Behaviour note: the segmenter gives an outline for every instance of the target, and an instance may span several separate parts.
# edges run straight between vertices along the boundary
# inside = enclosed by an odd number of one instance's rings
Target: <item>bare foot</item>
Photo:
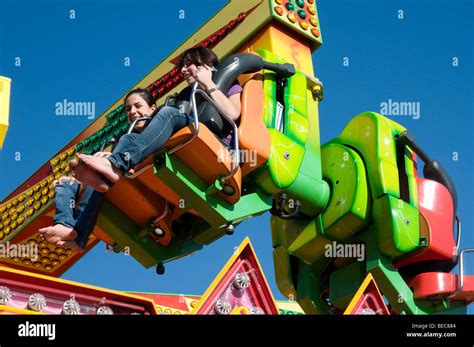
[[[71,241],[77,239],[77,232],[73,228],[67,227],[61,224],[56,224],[56,225],[39,229],[40,236],[44,238],[48,242],[52,243],[56,243],[59,241]]]
[[[94,171],[94,170],[83,163],[76,160],[72,160],[69,164],[73,175],[77,180],[86,185],[89,186],[99,192],[107,192],[110,187],[109,185],[98,172]]]
[[[78,154],[78,157],[90,168],[103,175],[113,183],[117,182],[121,178],[123,174],[120,169],[114,166],[108,159],[101,157],[82,154]]]
[[[85,250],[79,246],[76,242],[70,241],[60,241],[56,243],[54,243],[58,246],[66,248],[70,248],[75,251],[79,253],[83,253]]]

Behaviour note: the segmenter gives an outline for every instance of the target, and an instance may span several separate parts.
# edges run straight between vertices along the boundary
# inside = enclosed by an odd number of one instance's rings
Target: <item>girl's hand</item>
[[[205,90],[213,88],[216,86],[212,80],[212,73],[211,68],[207,65],[203,65],[198,67],[193,77],[195,78],[195,79]]]

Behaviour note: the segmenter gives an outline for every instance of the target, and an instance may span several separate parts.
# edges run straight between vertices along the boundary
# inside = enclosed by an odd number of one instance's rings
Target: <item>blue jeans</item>
[[[144,160],[155,152],[162,148],[169,139],[173,133],[191,123],[190,119],[185,113],[181,113],[178,109],[170,106],[163,106],[157,113],[143,131],[142,133],[132,133],[123,135],[109,157],[108,158],[111,163],[125,173]]]
[[[103,199],[106,194],[100,193],[89,187],[85,188],[78,205],[76,200],[79,196],[80,184],[76,182],[72,185],[67,181],[62,183],[58,183],[55,187],[55,201],[56,209],[53,224],[60,224],[74,229],[78,235],[75,241],[80,247],[85,248],[87,244],[89,235],[91,234],[95,226]]]
[[[173,133],[191,123],[190,117],[173,107],[166,106],[160,109],[147,126],[142,133],[133,133],[122,136],[108,159],[116,166],[126,172],[158,150],[166,143]],[[89,236],[92,232],[95,226],[105,194],[96,191],[89,187],[86,187],[78,205],[76,207],[76,200],[78,196],[80,185],[76,182],[72,185],[67,182],[56,185],[55,189],[56,195],[55,199],[56,207],[56,211],[54,219],[54,224],[61,224],[73,228],[79,234],[75,241],[80,247],[85,248]]]

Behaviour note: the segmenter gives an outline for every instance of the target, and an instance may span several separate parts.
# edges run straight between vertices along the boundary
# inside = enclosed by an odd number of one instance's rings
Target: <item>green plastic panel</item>
[[[259,191],[242,196],[237,203],[233,205],[225,201],[217,195],[209,195],[205,193],[209,186],[203,181],[188,167],[177,158],[175,156],[165,153],[161,156],[157,156],[155,162],[155,174],[168,186],[172,189],[208,223],[214,228],[220,228],[229,223],[238,223],[246,219],[259,215],[271,208],[271,196],[268,196]]]
[[[321,218],[317,216],[317,218],[307,224],[307,225],[301,232],[295,240],[288,248],[288,252],[296,256],[308,264],[312,264],[326,257],[325,256],[326,245],[329,245],[332,241],[325,238],[322,232],[322,225]],[[290,232],[289,228],[288,232]]]
[[[399,186],[399,177],[396,152],[395,136],[406,129],[402,126],[381,115],[374,112],[366,112],[360,114],[352,119],[344,129],[338,138],[333,141],[354,147],[362,156],[365,162],[372,192],[372,196],[376,198],[385,194],[400,197]]]
[[[419,210],[404,201],[389,195],[387,195],[374,200],[373,216],[377,233],[378,244],[381,253],[386,256],[391,257],[396,257],[414,250],[419,244],[420,233],[419,226]]]
[[[269,129],[271,140],[271,155],[265,166],[255,171],[253,176],[259,188],[267,194],[275,195],[280,192],[285,192],[290,199],[299,199],[302,205],[300,211],[305,214],[315,217],[324,209],[329,198],[329,186],[322,180],[320,146],[318,103],[308,88],[306,77],[298,70],[295,75],[288,78],[283,94],[285,105],[285,123],[283,134],[274,128],[276,112],[275,100],[276,96],[276,90],[275,73],[265,72],[264,86],[265,100],[265,118],[273,117],[265,121]],[[265,61],[282,64],[287,62],[266,50],[257,51]]]
[[[366,225],[370,214],[369,194],[364,164],[359,155],[351,149],[339,144],[327,144],[322,147],[323,176],[331,182],[332,189],[331,198],[327,207],[322,214],[324,233],[329,238],[342,241],[346,240]]]
[[[331,273],[329,279],[329,285],[330,301],[332,305],[343,311],[349,304],[354,295],[365,278],[365,262],[354,262]]]
[[[405,164],[405,171],[408,178],[409,191],[410,197],[410,204],[415,207],[418,207],[418,194],[417,181],[415,171],[415,164],[413,160],[413,154],[410,149],[406,148],[405,151],[405,158],[404,156]]]
[[[287,115],[285,119],[285,134],[288,134],[289,137],[301,145],[304,145],[306,141],[308,135],[308,131],[309,123],[305,115],[298,112],[290,108],[286,111]]]
[[[282,246],[277,246],[273,251],[273,259],[274,263],[275,279],[279,290],[285,297],[289,298],[296,299],[296,291],[294,285],[292,275],[293,277],[290,262],[290,256]]]
[[[307,109],[306,78],[302,73],[297,71],[296,74],[287,80],[287,85],[285,89],[284,96],[285,104],[290,105],[289,109],[298,112],[306,117]]]
[[[269,129],[271,144],[271,153],[268,161],[268,165],[273,184],[280,188],[287,188],[295,179],[301,164],[304,153],[304,148],[290,138],[274,129]]]
[[[297,72],[296,74],[287,80],[287,85],[284,91],[284,99],[286,107],[285,110],[285,125],[284,130],[285,134],[302,145],[305,143],[308,132],[309,123],[307,119],[307,86],[306,77],[301,73]]]
[[[142,264],[146,269],[160,262],[165,262],[183,257],[191,254],[201,249],[203,246],[190,239],[182,240],[175,239],[166,247],[159,245],[151,238],[146,235],[142,237],[140,235],[140,228],[127,217],[117,208],[113,204],[106,200],[102,206],[97,225],[109,235],[116,243],[116,249],[129,249],[129,254]]]

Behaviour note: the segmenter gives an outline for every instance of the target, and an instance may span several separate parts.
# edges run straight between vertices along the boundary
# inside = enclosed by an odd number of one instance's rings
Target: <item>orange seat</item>
[[[464,284],[462,290],[458,293],[456,293],[458,279],[458,275],[449,273],[433,272],[428,272],[417,275],[410,283],[410,287],[412,287],[414,291],[414,295],[415,299],[421,299],[438,298],[450,296],[450,300],[459,300],[469,302],[474,301],[474,276],[470,275],[464,275]]]
[[[267,161],[270,155],[270,134],[264,123],[264,106],[263,77],[261,73],[253,73],[240,76],[239,81],[243,86],[240,124],[238,130],[241,159],[240,167],[232,178],[228,180],[227,184],[233,187],[234,194],[227,195],[220,191],[220,196],[230,203],[234,204],[240,199],[241,193],[242,177],[248,174]],[[181,148],[173,154],[195,172],[204,181],[210,186],[214,184],[216,179],[229,174],[234,164],[231,153],[204,124],[200,123],[199,134],[193,141]],[[136,177],[149,189],[155,192],[174,205],[178,204],[179,197],[156,177],[150,169]],[[190,125],[176,132],[165,144],[165,148],[169,150],[192,138],[194,126]],[[153,162],[151,157],[134,169],[137,171]]]
[[[244,177],[245,176],[266,162],[270,155],[270,134],[264,123],[264,104],[263,77],[261,73],[256,73],[243,83],[242,101],[240,124],[238,131],[241,154],[243,158],[241,166]],[[255,162],[249,161],[248,158],[255,159]]]
[[[111,188],[107,194],[107,199],[111,202],[136,224],[141,228],[152,227],[151,222],[162,216],[162,219],[154,222],[153,227],[158,227],[165,233],[156,241],[163,245],[167,245],[171,240],[171,235],[172,210],[168,205],[164,199],[149,189],[139,180],[133,180],[125,179],[119,181]],[[123,198],[126,195],[126,199]]]
[[[214,184],[216,179],[227,175],[231,172],[234,162],[226,159],[231,157],[227,149],[204,124],[200,124],[198,136],[190,143],[181,148],[172,154],[177,157],[190,168],[204,181],[210,186]],[[221,197],[232,204],[236,203],[240,198],[241,192],[242,171],[239,167],[236,173],[225,183],[233,188],[233,194],[229,195],[220,192]],[[195,127],[191,125],[180,130],[173,135],[165,145],[165,148],[171,149],[190,139]]]

